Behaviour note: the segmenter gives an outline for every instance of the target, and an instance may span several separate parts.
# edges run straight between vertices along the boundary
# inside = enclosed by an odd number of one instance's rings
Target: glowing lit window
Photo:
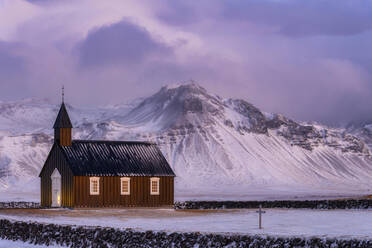
[[[161,178],[152,177],[154,178],[150,178],[150,194],[153,195],[159,195],[160,193],[159,187],[160,179]]]
[[[99,195],[99,177],[90,177],[90,195]]]
[[[130,195],[130,178],[126,177],[123,177],[119,180],[121,180],[121,195]]]

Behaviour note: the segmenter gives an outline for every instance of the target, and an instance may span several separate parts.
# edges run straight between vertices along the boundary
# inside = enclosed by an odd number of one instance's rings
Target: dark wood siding
[[[160,191],[160,195],[150,195],[150,177],[130,177],[130,195],[121,195],[120,184],[120,177],[100,177],[100,195],[90,195],[90,179],[86,176],[74,176],[74,183],[75,186],[74,191],[74,201],[76,207],[148,207],[169,206],[174,204],[174,177],[170,176],[166,176],[160,177],[160,183],[159,187]]]
[[[56,128],[55,131],[55,140],[59,142],[61,146],[71,146],[72,144],[72,129],[70,128]]]
[[[54,144],[40,175],[41,179],[41,206],[46,207],[50,207],[52,202],[52,198],[51,175],[56,167],[61,175],[61,202],[63,207],[73,207],[74,204],[73,199],[74,199],[73,194],[74,194],[73,187],[73,176],[61,151],[58,146]]]

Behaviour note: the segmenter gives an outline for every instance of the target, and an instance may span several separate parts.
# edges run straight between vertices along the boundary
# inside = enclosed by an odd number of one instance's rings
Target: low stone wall
[[[319,209],[372,209],[372,199],[361,199],[359,200],[319,200],[297,201],[196,201],[176,202],[174,206],[175,209],[235,209],[244,208],[248,209],[253,208],[258,208],[261,203],[263,208],[296,208]],[[34,209],[41,208],[40,203],[32,202],[0,202],[0,209],[19,208],[29,208]]]
[[[30,208],[34,208],[32,209],[40,208],[40,204],[35,202],[0,202],[0,209],[18,208],[23,208],[21,209]]]
[[[16,240],[26,242],[37,245],[58,245],[72,247],[175,247],[246,247],[257,248],[274,247],[278,248],[291,247],[301,247],[334,248],[340,247],[345,248],[368,248],[372,247],[372,240],[362,240],[354,239],[350,240],[318,238],[288,237],[274,237],[246,235],[228,235],[214,234],[190,233],[173,233],[146,231],[146,232],[135,231],[130,229],[123,230],[111,228],[66,226],[50,224],[19,222],[12,222],[4,219],[0,221],[0,239]]]
[[[176,202],[174,206],[176,210],[177,209],[223,209],[258,208],[260,204],[264,208],[296,208],[319,209],[367,209],[372,208],[372,200],[368,199],[362,199],[360,200],[320,200],[298,201],[196,201]]]

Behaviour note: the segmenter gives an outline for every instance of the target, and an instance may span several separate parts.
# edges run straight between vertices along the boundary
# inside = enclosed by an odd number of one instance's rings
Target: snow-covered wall
[[[367,199],[355,200],[323,200],[287,201],[196,201],[176,202],[174,207],[177,209],[247,209],[258,208],[260,205],[264,208],[285,208],[289,209],[293,208],[298,209],[372,209],[372,200]]]
[[[181,233],[175,232],[171,233],[150,231],[142,232],[129,229],[124,230],[111,228],[89,227],[63,226],[59,225],[21,222],[13,222],[1,219],[0,222],[0,239],[19,240],[33,244],[42,245],[58,245],[72,247],[146,247],[150,248],[165,247],[264,247],[330,247],[334,248],[341,247],[368,248],[372,247],[372,240],[348,239],[335,239],[315,237],[310,238],[298,237],[273,237],[269,236],[209,234],[199,233]]]

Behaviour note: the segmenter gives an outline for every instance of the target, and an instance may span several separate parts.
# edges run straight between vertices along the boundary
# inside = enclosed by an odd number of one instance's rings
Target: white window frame
[[[128,177],[124,177],[120,178],[121,183],[120,186],[121,187],[120,189],[121,195],[130,195],[130,178]],[[124,182],[128,183],[128,190],[127,192],[123,191],[123,184]]]
[[[98,177],[90,177],[90,195],[99,195],[100,193],[100,178]],[[93,189],[93,182],[97,181],[95,182],[97,182],[97,192],[94,192]]]
[[[150,194],[153,195],[160,195],[160,178],[156,177],[152,177],[151,179],[150,177]],[[152,184],[153,182],[157,182],[157,191],[153,191]]]

